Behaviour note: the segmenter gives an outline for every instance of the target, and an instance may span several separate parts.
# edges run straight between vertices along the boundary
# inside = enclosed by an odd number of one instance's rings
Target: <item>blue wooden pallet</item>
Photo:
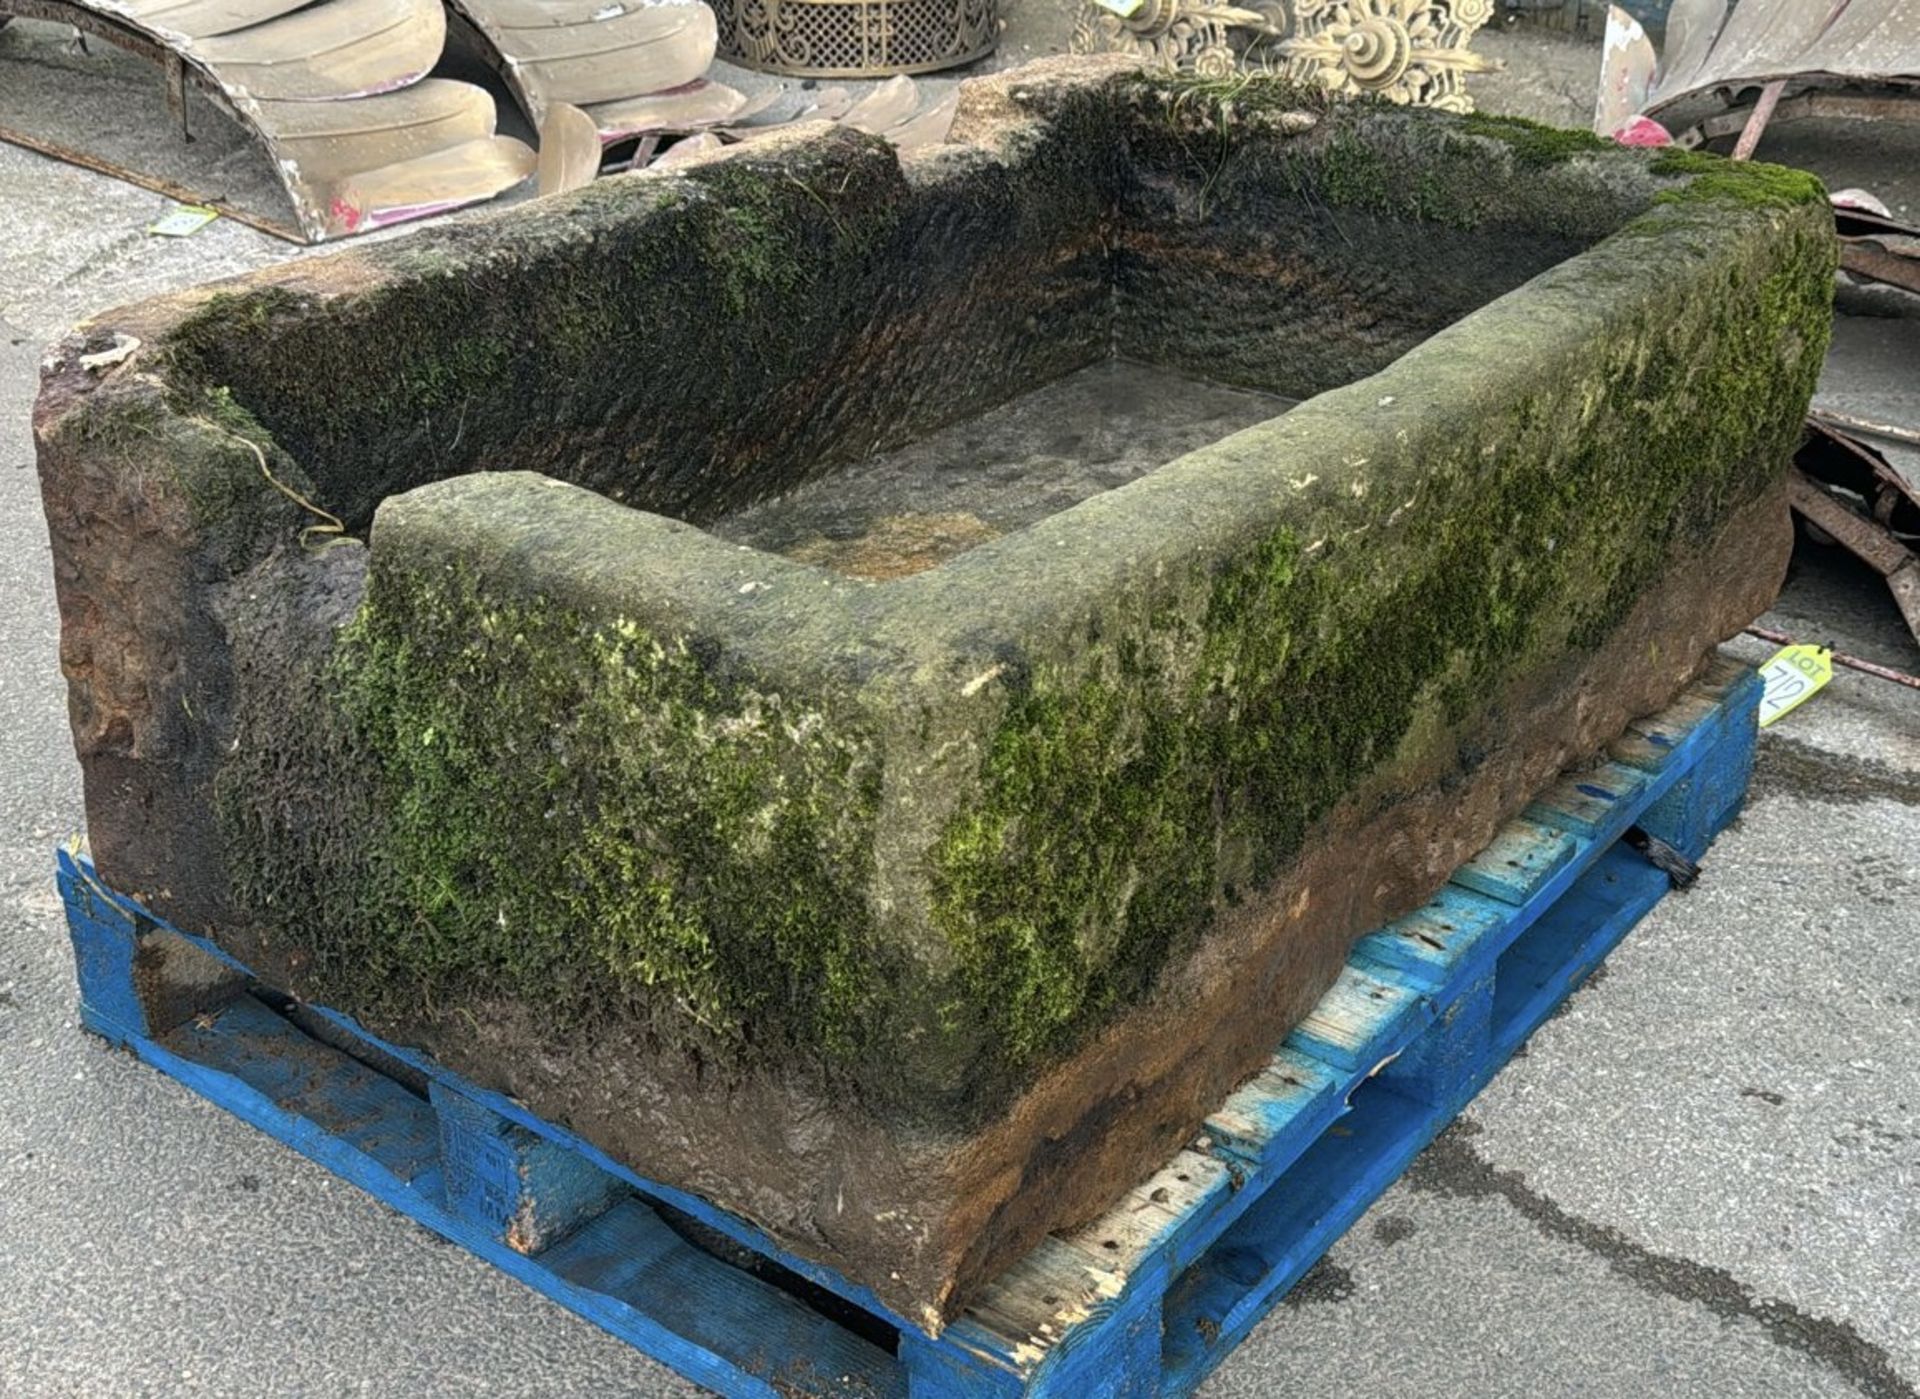
[[[787,1253],[752,1225],[685,1193],[641,1178],[570,1133],[323,1008],[287,1002],[208,942],[176,931],[100,882],[85,855],[63,850],[58,861],[88,1027],[335,1172],[696,1381],[728,1395],[1140,1399],[1190,1393],[1667,891],[1667,878],[1620,840],[1635,825],[1696,859],[1741,806],[1751,769],[1759,679],[1748,669],[1719,666],[1667,712],[1633,724],[1598,765],[1557,781],[1422,909],[1362,939],[1336,985],[1258,1073],[1223,1102],[1188,1147],[1091,1226],[1052,1236],[993,1283],[936,1338],[833,1272]],[[764,1259],[751,1271],[695,1244],[675,1211]]]

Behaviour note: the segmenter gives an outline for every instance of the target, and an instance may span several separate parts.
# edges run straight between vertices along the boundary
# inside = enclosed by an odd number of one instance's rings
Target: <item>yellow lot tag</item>
[[[1828,648],[1807,644],[1798,644],[1783,648],[1762,667],[1763,693],[1759,703],[1758,725],[1763,729],[1783,717],[1826,685],[1832,677],[1833,669]]]
[[[177,205],[147,229],[149,234],[171,237],[182,237],[189,236],[219,217],[219,211],[210,207],[187,205]]]

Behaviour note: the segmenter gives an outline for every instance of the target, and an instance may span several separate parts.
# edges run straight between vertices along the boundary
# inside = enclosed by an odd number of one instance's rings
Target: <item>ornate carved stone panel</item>
[[[1495,0],[1261,0],[1250,8],[1195,0],[1085,0],[1072,42],[1073,51],[1135,53],[1153,68],[1222,78],[1237,71],[1278,71],[1341,95],[1376,95],[1399,104],[1430,106],[1465,112],[1473,106],[1463,82],[1469,73],[1491,71],[1498,64],[1468,49],[1472,36],[1493,17]]]

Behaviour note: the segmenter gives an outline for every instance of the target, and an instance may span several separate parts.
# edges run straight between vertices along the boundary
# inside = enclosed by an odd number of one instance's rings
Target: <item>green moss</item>
[[[712,169],[706,181],[717,214],[700,225],[710,265],[720,270],[722,300],[732,317],[745,317],[762,297],[790,295],[817,279],[823,262],[865,245],[891,227],[887,216],[861,222],[859,237],[835,213],[831,204],[804,180],[789,174],[785,179],[754,168],[727,164]],[[830,249],[821,249],[811,235],[816,212],[823,212],[832,232]]]
[[[1660,177],[1686,177],[1688,185],[1661,193],[1656,201],[1665,204],[1713,201],[1743,206],[1787,208],[1826,202],[1826,192],[1820,180],[1808,171],[1763,163],[1734,161],[1706,152],[1667,148],[1655,155],[1649,163],[1650,173]]]
[[[293,456],[325,478],[319,486],[355,530],[364,527],[381,498],[415,484],[504,461],[635,497],[636,462],[674,458],[640,502],[682,516],[711,514],[738,478],[685,466],[696,442],[717,455],[736,446],[742,468],[785,447],[753,422],[772,402],[765,386],[791,383],[817,367],[820,344],[792,332],[830,295],[851,301],[874,242],[891,237],[899,219],[898,176],[890,157],[867,138],[847,133],[810,150],[740,158],[669,181],[616,181],[582,191],[563,214],[532,209],[516,223],[438,230],[369,264],[363,285],[320,297],[276,287],[216,296],[167,335],[162,345],[169,380],[182,395],[228,389]],[[735,426],[740,442],[671,431],[664,420],[697,404],[707,421]]]
[[[1202,211],[1240,196],[1270,203],[1277,190],[1287,190],[1314,212],[1351,211],[1386,220],[1436,225],[1457,231],[1506,226],[1532,236],[1597,239],[1628,216],[1624,194],[1600,180],[1554,173],[1578,155],[1631,164],[1637,157],[1585,132],[1559,130],[1519,119],[1476,117],[1402,108],[1374,100],[1338,102],[1323,91],[1280,80],[1251,78],[1210,82],[1163,77],[1141,80],[1126,88],[1135,103],[1162,113],[1162,121],[1145,125],[1144,153],[1151,161],[1156,143],[1177,148],[1188,177],[1202,185]],[[1292,138],[1273,140],[1270,128],[1286,113]],[[1489,159],[1488,140],[1497,141],[1512,157]],[[1296,129],[1292,122],[1303,113],[1310,121]]]
[[[1315,153],[1312,164],[1301,169],[1301,183],[1329,204],[1391,215],[1396,211],[1403,194],[1395,163],[1374,144],[1343,134]]]
[[[190,350],[202,350],[215,346],[234,333],[267,331],[278,316],[310,304],[310,300],[285,288],[269,285],[238,292],[215,292],[197,309],[175,325],[168,335],[169,343]]]
[[[1421,745],[1471,742],[1471,727],[1513,678],[1604,641],[1666,568],[1779,475],[1824,351],[1833,248],[1816,231],[1797,227],[1781,244],[1701,282],[1684,304],[1659,306],[1614,329],[1580,382],[1547,384],[1506,412],[1482,419],[1449,457],[1432,450],[1400,467],[1418,487],[1383,490],[1376,515],[1348,523],[1353,544],[1280,530],[1221,575],[1187,582],[1194,600],[1115,603],[1118,619],[1072,658],[1038,663],[1023,679],[980,764],[977,792],[952,819],[935,852],[934,919],[955,950],[967,1003],[987,1008],[990,1035],[1010,1073],[1072,1047],[1193,945],[1217,914],[1270,883],[1337,802],[1432,752]],[[1386,514],[1405,507],[1407,518],[1396,535]],[[1446,753],[1447,770],[1472,759]]]
[[[1684,301],[1611,321],[1578,367],[1443,442],[1409,419],[1419,456],[1375,465],[1406,485],[1341,510],[1337,532],[1294,519],[1218,569],[1174,564],[1141,595],[1106,598],[1086,643],[1029,659],[938,842],[902,859],[931,878],[931,922],[954,953],[955,984],[930,989],[881,959],[880,917],[911,923],[923,909],[872,909],[881,742],[794,697],[760,692],[632,624],[488,597],[471,581],[380,583],[308,702],[248,703],[252,735],[222,780],[241,904],[284,911],[314,901],[318,983],[350,1005],[475,1004],[506,996],[560,1019],[631,1015],[736,1057],[779,1046],[844,1059],[902,1004],[942,1006],[954,1044],[993,1043],[1002,1080],[1028,1075],[1130,1005],[1230,907],[1263,894],[1334,805],[1456,740],[1517,675],[1604,640],[1671,559],[1775,477],[1820,359],[1833,248],[1804,219],[1694,282]],[[243,372],[294,402],[289,421],[311,449],[360,453],[366,509],[392,488],[416,417],[485,444],[472,459],[574,474],[578,422],[633,457],[664,449],[644,413],[607,432],[613,398],[573,399],[655,339],[713,347],[690,387],[695,420],[742,436],[725,476],[750,481],[763,454],[795,451],[754,416],[769,384],[811,405],[823,345],[809,319],[862,336],[903,316],[846,317],[892,289],[862,240],[896,238],[897,227],[798,166],[772,177],[722,166],[661,196],[650,216],[539,258],[471,250],[321,314],[297,298],[211,306],[174,343],[193,385]],[[1366,109],[1337,113],[1289,85],[1146,83],[1169,119],[1153,127],[1217,222],[1265,229],[1331,208],[1458,230],[1509,217],[1524,225],[1582,173],[1555,169],[1599,144],[1527,126]],[[1692,179],[1641,231],[1719,218],[1720,164],[1661,158],[1654,173]],[[289,767],[345,764],[323,789],[364,793],[291,823],[275,797]],[[1236,166],[1234,125],[1268,110],[1323,116],[1299,142],[1267,142]],[[1596,178],[1593,207],[1540,224],[1542,242],[1617,227],[1626,196]],[[1765,174],[1743,203],[1806,202]],[[1002,228],[1053,213],[1015,200]],[[903,309],[925,315],[924,286],[910,285]],[[246,356],[266,347],[274,364],[264,378]],[[686,471],[692,492],[724,473]]]
[[[463,577],[435,585],[380,580],[304,707],[257,718],[280,732],[250,735],[248,748],[281,763],[313,727],[329,734],[327,762],[367,774],[365,797],[285,824],[284,773],[251,771],[245,756],[222,779],[237,885],[254,908],[308,902],[315,992],[376,1013],[512,998],[554,1025],[639,1018],[664,1038],[739,1057],[797,1046],[833,1058],[853,1052],[869,1024],[877,972],[866,903],[879,769],[866,743],[801,704],[716,681],[683,642],[659,639],[627,620],[595,621],[538,602],[496,603]]]
[[[1188,74],[1145,73],[1128,79],[1121,89],[1123,97],[1136,105],[1163,109],[1171,122],[1195,121],[1211,127],[1230,126],[1267,114],[1295,112],[1324,113],[1333,109],[1336,101],[1325,88],[1298,82],[1280,74],[1241,74],[1216,80]]]
[[[60,431],[91,457],[111,464],[123,482],[152,481],[151,501],[156,508],[171,497],[183,503],[204,555],[224,569],[238,570],[270,548],[321,517],[296,509],[287,495],[275,487],[262,470],[263,457],[280,483],[310,499],[312,484],[253,417],[220,390],[162,394],[143,383],[124,393],[98,395],[84,400],[61,422]]]
[[[1517,164],[1526,169],[1544,169],[1581,155],[1618,150],[1617,146],[1589,131],[1559,128],[1516,117],[1469,114],[1458,119],[1457,129],[1469,135],[1490,138],[1501,142],[1512,150]]]
[[[346,440],[387,420],[430,421],[432,415],[499,388],[509,357],[508,342],[493,331],[482,309],[486,294],[449,270],[428,271],[445,261],[411,254],[417,276],[363,293],[354,315],[325,338],[314,334],[325,313],[319,299],[271,286],[240,295],[218,295],[173,329],[162,344],[175,393],[185,404],[217,394],[232,402],[237,383],[249,402],[302,442]],[[367,341],[375,324],[389,336],[420,339],[418,351],[397,362]],[[306,358],[304,371],[291,361]]]
[[[954,818],[936,852],[935,918],[956,953],[969,1001],[989,1008],[995,1050],[1011,1065],[1028,1065],[1117,1004],[1136,1000],[1163,959],[1171,955],[1204,915],[1213,893],[1204,865],[1192,860],[1185,844],[1204,827],[1205,778],[1175,717],[1137,706],[1143,663],[1138,655],[1111,657],[1112,672],[1101,666],[1040,679],[1023,690],[988,752],[981,775],[996,797]]]

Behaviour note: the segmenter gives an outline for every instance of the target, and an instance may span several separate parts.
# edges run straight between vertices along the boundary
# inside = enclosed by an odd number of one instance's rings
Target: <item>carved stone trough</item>
[[[1418,904],[1552,774],[1673,695],[1774,593],[1790,543],[1781,476],[1825,345],[1834,248],[1822,192],[1808,176],[1688,155],[1647,155],[1516,123],[1315,101],[1279,85],[1163,85],[1078,59],[970,84],[952,144],[907,158],[852,132],[799,132],[675,174],[609,180],[572,196],[111,313],[54,350],[35,418],[93,852],[103,878],[278,980],[562,1121],[645,1175],[710,1196],[936,1330],[973,1284],[1151,1172],[1320,996],[1357,936]],[[130,335],[140,346],[111,366],[80,361]]]

